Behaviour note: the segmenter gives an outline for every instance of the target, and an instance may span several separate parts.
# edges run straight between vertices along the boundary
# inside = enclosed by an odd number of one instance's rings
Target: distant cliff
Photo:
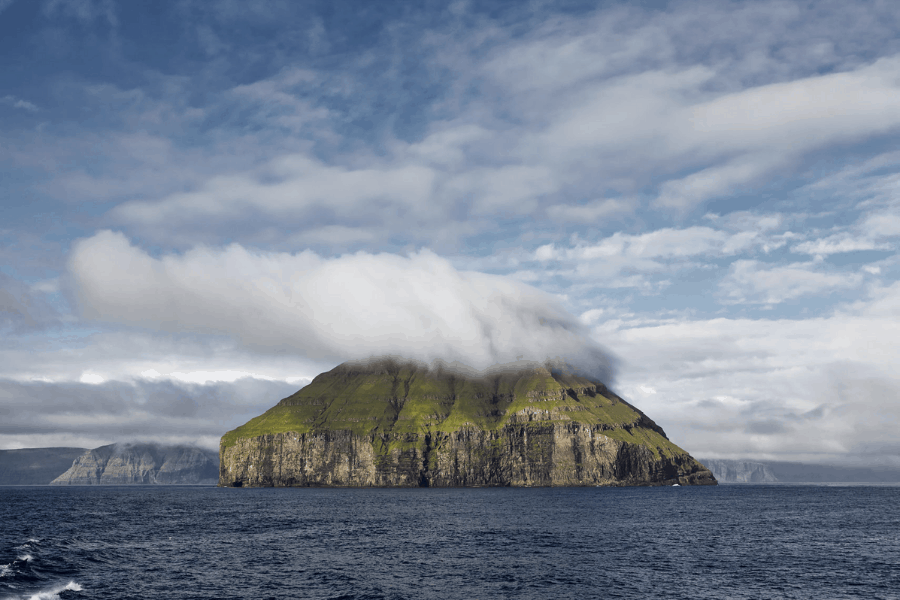
[[[47,485],[71,466],[76,458],[87,451],[83,448],[58,447],[54,448],[33,448],[10,450],[0,450],[0,485]]]
[[[152,444],[113,444],[86,451],[76,458],[69,469],[52,481],[50,485],[111,485],[134,484],[215,484],[218,478],[218,460],[215,452],[188,446],[163,446]]]
[[[726,483],[900,483],[900,469],[887,467],[854,467],[778,461],[755,461],[720,459],[700,459],[712,471],[719,482]]]
[[[703,463],[712,471],[719,482],[736,483],[770,483],[779,481],[771,471],[766,464],[758,462],[734,460],[704,459]]]
[[[461,369],[384,359],[367,363],[347,363],[315,378],[310,384],[252,421],[224,435],[220,444],[220,486],[555,486],[716,484],[711,472],[672,442],[653,421],[597,381],[540,365],[523,364],[476,375]]]

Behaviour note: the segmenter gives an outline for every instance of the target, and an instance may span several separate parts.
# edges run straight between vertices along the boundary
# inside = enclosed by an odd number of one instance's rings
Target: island
[[[562,486],[615,486],[716,485],[712,472],[671,441],[654,421],[596,380],[560,365],[520,362],[479,372],[456,363],[425,364],[414,361],[385,358],[345,363],[317,376],[311,383],[261,415],[223,436],[220,443],[219,487],[294,487],[315,486],[348,487]]]

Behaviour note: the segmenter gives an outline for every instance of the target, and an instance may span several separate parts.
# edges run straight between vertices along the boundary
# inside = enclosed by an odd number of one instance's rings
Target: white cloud
[[[416,167],[353,169],[329,166],[303,155],[291,155],[274,160],[263,168],[252,172],[212,178],[197,191],[173,195],[159,202],[134,201],[118,205],[113,213],[120,221],[143,227],[164,228],[173,220],[185,225],[208,219],[233,222],[240,219],[249,211],[257,211],[277,219],[306,217],[314,209],[329,211],[343,218],[355,219],[365,216],[375,216],[384,203],[402,207],[404,211],[415,212],[421,199],[430,196],[434,173],[426,168]]]
[[[839,290],[857,287],[863,281],[859,273],[824,273],[818,263],[796,263],[784,266],[772,266],[753,260],[738,260],[731,264],[728,276],[719,283],[724,303],[745,303],[776,304],[803,296],[827,294]]]
[[[667,181],[661,186],[659,195],[655,201],[658,206],[683,210],[687,210],[711,198],[729,194],[735,187],[750,182],[783,162],[772,157],[746,156],[722,165],[701,170],[681,179]]]
[[[460,361],[478,368],[515,360],[521,354],[535,361],[560,356],[589,368],[606,379],[611,375],[609,361],[596,344],[584,337],[579,321],[545,293],[511,279],[454,269],[447,261],[426,250],[406,257],[360,253],[327,259],[308,251],[297,254],[251,252],[236,244],[222,250],[199,247],[183,254],[154,258],[131,245],[123,235],[105,231],[75,244],[69,267],[83,315],[91,319],[161,331],[230,336],[246,348],[269,353],[278,352],[324,360],[362,358],[376,354],[399,354],[427,360],[438,358]]]
[[[303,91],[320,83],[317,73],[307,69],[287,68],[274,77],[252,83],[237,86],[230,91],[240,102],[253,106],[253,119],[263,120],[269,126],[277,124],[293,132],[299,132],[312,126],[317,126],[323,120],[329,118],[331,113],[327,108],[316,106],[310,100],[301,98]]]
[[[446,184],[446,191],[449,195],[448,199],[469,198],[476,199],[471,204],[473,213],[477,215],[501,215],[506,216],[532,213],[537,207],[537,201],[541,196],[557,191],[560,187],[550,170],[542,166],[507,165],[488,169],[474,167],[462,174],[449,178]]]
[[[14,337],[8,336],[0,346],[0,379],[20,382],[43,381],[62,383],[79,382],[87,364],[91,365],[89,373],[101,374],[107,382],[178,381],[172,374],[241,372],[251,374],[254,381],[287,381],[297,378],[309,378],[335,365],[335,360],[312,360],[293,354],[268,353],[259,348],[246,348],[222,336],[199,335],[186,332],[149,331],[136,328],[115,328],[93,323],[90,328],[102,330],[85,336],[82,331],[68,344],[49,344],[24,350]]]
[[[7,447],[43,447],[63,444],[90,448],[114,442],[153,441],[164,443],[194,443],[214,449],[224,433],[266,410],[297,389],[301,384],[241,378],[232,383],[212,382],[203,385],[169,379],[93,382],[18,382],[0,378],[0,404],[9,410],[0,426],[0,445]]]
[[[647,289],[654,287],[647,277],[686,268],[713,268],[716,260],[759,251],[768,252],[783,245],[795,235],[788,232],[777,233],[777,229],[784,224],[776,216],[745,216],[734,219],[710,218],[717,227],[695,226],[683,228],[663,228],[639,234],[630,234],[619,232],[595,242],[574,238],[568,247],[555,243],[540,245],[530,257],[550,273],[580,280],[602,278],[604,287],[635,287]],[[656,281],[656,286],[665,285],[664,281]]]
[[[645,58],[647,51],[653,51],[640,35],[624,35],[615,27],[617,18],[599,19],[592,23],[589,34],[577,30],[575,23],[564,20],[549,23],[540,28],[528,40],[499,49],[482,67],[487,74],[515,94],[541,93],[549,89],[566,90],[609,72],[611,68],[628,66],[637,60]]]
[[[581,321],[586,325],[591,325],[600,320],[606,312],[606,310],[602,308],[593,308],[582,313],[580,316]]]
[[[632,212],[635,207],[630,203],[621,199],[597,199],[583,204],[569,205],[560,204],[547,207],[547,214],[552,220],[562,222],[570,222],[582,224],[596,224],[599,220]]]
[[[548,261],[557,259],[560,255],[557,250],[554,244],[546,244],[537,248],[535,252],[535,259],[539,261]]]
[[[29,286],[7,275],[0,271],[0,331],[7,333],[21,333],[27,331],[36,331],[59,323],[60,315],[52,305],[47,302],[46,293],[52,293],[52,289],[42,289],[44,282]]]
[[[53,278],[33,283],[30,287],[32,291],[47,294],[54,294],[60,292],[59,282],[58,278]]]
[[[95,373],[86,372],[81,375],[79,381],[82,383],[96,385],[102,384],[106,381],[105,378]]]
[[[50,17],[63,16],[72,17],[86,23],[103,18],[113,27],[119,25],[112,0],[48,0],[43,6],[44,14]]]
[[[900,86],[896,78],[900,63],[900,57],[893,56],[852,71],[811,77],[750,88],[690,107],[692,132],[683,138],[684,150],[692,146],[706,156],[712,148],[721,156],[739,152],[738,157],[663,185],[658,202],[664,206],[688,208],[710,198],[730,193],[734,188],[757,180],[764,174],[784,167],[807,151],[841,141],[851,142],[879,133],[895,131],[900,125]],[[670,127],[670,135],[684,135],[683,130]]]
[[[330,246],[335,247],[353,247],[357,245],[377,245],[388,227],[378,228],[370,224],[361,223],[357,226],[350,226],[337,224],[321,226],[300,231],[286,238],[278,227],[272,227],[262,231],[257,236],[260,241],[273,243],[286,242],[288,246],[299,247]]]
[[[689,319],[657,324],[599,323],[594,333],[616,350],[622,360],[618,391],[637,400],[639,407],[661,424],[674,441],[699,456],[751,457],[824,462],[858,460],[866,452],[878,451],[869,459],[882,462],[897,461],[896,426],[900,417],[900,382],[895,367],[900,358],[900,350],[894,340],[900,335],[900,284],[878,290],[866,301],[824,317],[805,319]],[[646,395],[641,388],[655,388],[656,395]]]
[[[187,383],[200,384],[204,384],[212,382],[225,382],[232,383],[240,379],[245,378],[264,379],[271,380],[271,378],[245,371],[227,370],[221,371],[208,371],[174,372],[168,375],[173,379]]]
[[[253,243],[267,243],[269,229],[289,225],[297,239],[332,249],[342,244],[316,232],[325,226],[354,229],[354,248],[379,248],[389,241],[420,242],[438,236],[452,241],[496,228],[501,220],[544,214],[555,223],[595,224],[633,211],[632,199],[657,187],[656,205],[685,211],[708,199],[750,187],[778,172],[787,173],[806,153],[836,143],[852,143],[895,130],[900,123],[897,88],[892,77],[900,60],[891,56],[868,64],[828,62],[834,55],[817,30],[800,40],[795,29],[816,29],[804,17],[776,18],[781,12],[804,14],[805,9],[766,3],[760,6],[710,10],[701,15],[677,7],[669,11],[601,10],[576,19],[557,17],[521,36],[509,37],[503,28],[483,27],[465,34],[425,32],[436,55],[423,54],[422,63],[448,67],[447,96],[434,99],[436,117],[416,140],[403,141],[379,132],[338,155],[332,151],[347,141],[340,132],[348,116],[327,100],[334,89],[357,93],[363,84],[347,72],[335,74],[289,64],[270,77],[232,87],[220,103],[198,108],[188,103],[188,83],[176,81],[179,91],[156,103],[142,90],[116,90],[119,96],[132,94],[138,122],[179,123],[192,108],[206,114],[250,107],[249,117],[264,133],[222,138],[210,154],[231,153],[231,162],[171,149],[163,164],[119,165],[106,174],[76,170],[59,176],[52,190],[62,196],[132,198],[114,209],[108,222],[127,227],[142,237],[186,247],[192,239],[213,240],[240,225]],[[750,36],[734,26],[736,17],[765,25],[768,34]],[[711,60],[708,50],[729,41],[735,45],[722,60]],[[866,16],[848,9],[841,20],[848,24]],[[786,43],[794,54],[776,56]],[[676,47],[692,48],[688,56],[679,56]],[[463,94],[470,84],[477,86],[479,94]],[[246,168],[235,168],[246,150]],[[792,23],[790,42],[784,39],[788,22]],[[614,199],[593,199],[599,190]],[[112,93],[104,87],[96,101]],[[480,47],[473,39],[492,41]],[[284,128],[295,133],[285,140]]]
[[[862,239],[851,234],[847,233],[842,233],[815,240],[806,241],[795,245],[791,247],[791,251],[801,253],[819,256],[865,250],[890,250],[891,246],[883,243],[879,244],[869,239]]]
[[[876,238],[884,238],[900,236],[900,215],[896,210],[900,210],[900,206],[894,206],[893,210],[868,214],[860,225],[860,229],[869,236]]]
[[[620,44],[639,51],[619,53],[616,70],[607,70],[609,52],[594,26],[589,33],[574,25],[541,31],[535,39],[510,44],[500,56],[488,63],[487,73],[513,91],[527,85],[531,93],[510,101],[531,127],[517,146],[519,155],[572,171],[579,164],[582,173],[602,174],[608,181],[617,181],[626,189],[651,172],[658,176],[693,171],[661,183],[655,205],[684,211],[714,197],[725,196],[788,170],[809,152],[837,143],[854,143],[872,136],[895,132],[900,126],[900,87],[896,79],[900,57],[891,56],[825,74],[810,74],[742,85],[732,79],[734,64],[676,65],[670,55],[656,56],[642,40],[654,35],[665,39],[684,25],[675,20],[666,25],[656,21],[638,28],[631,19],[631,36]],[[544,62],[512,81],[509,73],[529,68],[524,56],[539,55]],[[601,12],[596,20],[601,24],[617,18]],[[573,68],[569,61],[590,67]],[[618,62],[626,54],[632,62]]]
[[[792,246],[791,251],[820,257],[835,254],[867,250],[889,251],[895,249],[895,244],[889,239],[900,235],[900,218],[895,214],[895,210],[890,210],[865,211],[859,221],[851,225],[836,227],[830,235],[805,241]]]
[[[454,167],[465,164],[467,153],[477,142],[488,140],[493,137],[493,132],[480,126],[472,124],[463,124],[447,127],[442,127],[424,137],[421,141],[407,145],[397,144],[397,150],[408,154],[415,161],[424,161],[438,165]]]
[[[575,153],[598,160],[604,160],[598,166],[607,172],[612,164],[619,168],[623,165],[623,158],[627,159],[628,168],[638,167],[636,153],[643,154],[648,164],[655,164],[659,158],[671,158],[673,154],[688,149],[691,138],[681,136],[689,134],[689,123],[684,113],[685,95],[691,96],[696,88],[703,85],[715,76],[714,70],[698,66],[674,72],[650,70],[605,81],[590,83],[568,102],[545,117],[550,124],[534,139],[539,148],[572,159]]]
[[[0,100],[4,103],[13,107],[25,110],[31,112],[36,112],[40,110],[36,105],[26,100],[10,95],[4,95]],[[1,13],[4,7],[0,4],[0,11]]]
[[[725,232],[706,227],[697,226],[683,229],[665,228],[638,235],[625,234],[618,232],[594,244],[579,242],[565,250],[558,249],[553,245],[541,246],[534,255],[539,260],[550,260],[562,258],[573,260],[607,259],[621,256],[640,260],[680,258],[715,253],[719,251],[729,235]],[[645,262],[643,264],[655,267],[657,263]]]
[[[331,250],[345,243],[367,250],[440,239],[456,243],[530,215],[559,223],[592,226],[633,212],[637,199],[657,193],[654,206],[687,210],[706,200],[748,188],[791,170],[808,152],[893,132],[900,123],[894,74],[900,59],[891,56],[862,65],[858,59],[837,63],[838,49],[821,30],[832,24],[870,23],[871,12],[848,8],[820,14],[792,4],[762,3],[752,7],[731,6],[699,11],[679,6],[659,12],[624,8],[594,11],[573,19],[559,15],[517,36],[496,22],[460,31],[423,31],[421,65],[446,73],[432,83],[443,92],[419,108],[432,116],[411,139],[398,139],[388,125],[355,139],[345,137],[347,124],[358,116],[331,100],[371,91],[380,98],[385,89],[366,88],[369,67],[362,66],[388,50],[381,47],[333,72],[290,61],[269,77],[236,85],[203,107],[194,106],[189,78],[160,77],[160,100],[150,90],[95,86],[95,105],[107,105],[111,98],[131,131],[166,131],[169,146],[154,153],[149,141],[129,153],[117,137],[85,140],[80,152],[106,146],[111,166],[98,172],[96,160],[81,169],[50,169],[56,180],[45,187],[60,197],[129,199],[112,210],[106,223],[124,227],[145,239],[186,247],[196,240],[232,239],[237,226],[244,240],[257,244],[271,243],[271,231],[289,227],[295,239]],[[202,116],[243,111],[259,132],[215,130],[215,145],[201,150],[174,147],[171,141],[201,123]],[[103,3],[52,3],[56,12],[83,5],[92,16]],[[329,227],[353,234],[332,239],[320,231]],[[735,25],[740,21],[758,24],[752,35]],[[361,97],[359,111],[378,110]]]
[[[622,236],[616,233],[609,239],[617,242],[620,238],[626,247],[624,251],[626,255],[644,258],[666,258],[685,257],[711,253],[721,246],[727,235],[723,232],[708,228],[695,226],[683,229],[664,228],[636,236]]]
[[[880,286],[873,288],[870,294],[871,298],[859,302],[853,306],[853,312],[861,312],[868,316],[875,318],[896,318],[900,317],[900,282],[895,281],[891,284],[886,286]]]

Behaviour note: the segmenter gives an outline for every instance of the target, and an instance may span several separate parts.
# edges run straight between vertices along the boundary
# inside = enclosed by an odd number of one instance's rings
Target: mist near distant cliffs
[[[345,360],[388,354],[428,361],[439,359],[462,362],[478,369],[522,359],[540,361],[558,357],[609,384],[614,377],[614,358],[589,336],[582,324],[551,295],[508,277],[457,270],[450,262],[425,249],[408,255],[358,253],[326,259],[309,250],[295,254],[251,251],[235,243],[222,249],[199,246],[186,252],[155,257],[130,243],[123,234],[104,231],[74,244],[69,267],[74,293],[83,316],[91,319],[164,331],[227,335],[256,352],[289,353],[319,360]]]

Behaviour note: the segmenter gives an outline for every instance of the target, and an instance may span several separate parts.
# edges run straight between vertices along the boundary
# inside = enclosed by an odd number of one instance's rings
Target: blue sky
[[[526,3],[205,2],[135,3],[83,0],[0,0],[0,409],[0,447],[103,444],[126,437],[215,444],[220,434],[257,414],[319,372],[347,359],[387,352],[485,366],[514,359],[562,356],[591,368],[662,425],[673,440],[697,456],[900,463],[895,433],[900,413],[898,239],[900,235],[900,9],[887,2],[538,2]]]

